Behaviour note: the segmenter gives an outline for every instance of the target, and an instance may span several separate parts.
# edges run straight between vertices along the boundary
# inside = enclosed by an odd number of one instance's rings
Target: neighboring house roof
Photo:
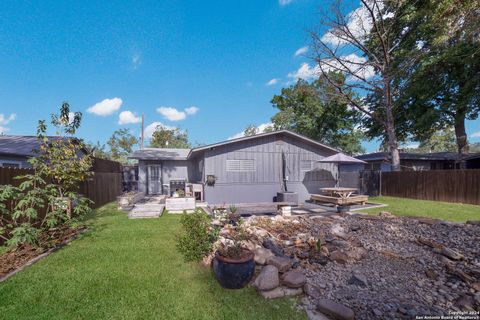
[[[190,152],[190,149],[161,148],[146,148],[134,151],[128,158],[143,160],[186,160]]]
[[[331,147],[299,134],[286,130],[280,130],[271,132],[242,137],[228,140],[191,149],[179,149],[157,148],[147,148],[135,151],[127,158],[145,160],[185,160],[196,153],[202,151],[221,146],[235,143],[243,141],[256,139],[262,137],[273,135],[278,135],[282,134],[291,136],[302,140],[306,142],[329,150],[338,153],[340,151]]]
[[[400,152],[400,160],[406,160],[433,161],[437,160],[452,161],[459,160],[458,153],[454,152],[446,152],[424,153],[408,153]],[[358,159],[365,161],[389,161],[390,157],[390,153],[386,152],[377,152],[375,153],[366,154],[355,157]]]
[[[0,135],[0,154],[6,155],[10,155],[28,157],[36,156],[35,150],[39,148],[40,144],[37,136],[22,136],[4,135]],[[50,136],[48,139],[53,140],[61,139],[61,137]],[[87,152],[84,150],[85,154]]]

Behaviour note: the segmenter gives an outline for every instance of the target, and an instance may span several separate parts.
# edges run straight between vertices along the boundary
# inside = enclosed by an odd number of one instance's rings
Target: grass
[[[480,206],[474,205],[463,204],[434,201],[418,200],[412,199],[389,197],[383,196],[381,197],[371,197],[369,201],[376,203],[380,203],[388,205],[387,207],[362,210],[361,211],[373,214],[377,214],[381,211],[388,211],[396,215],[405,216],[418,216],[436,218],[444,220],[456,221],[460,222],[470,220],[480,220]]]
[[[194,263],[184,263],[175,246],[175,236],[180,230],[179,215],[164,215],[158,219],[148,219],[128,220],[125,213],[118,212],[111,204],[98,210],[95,218],[89,220],[91,231],[62,249],[0,284],[0,319],[305,319],[304,313],[296,310],[294,298],[284,298],[272,301],[262,299],[251,286],[241,290],[227,290],[220,287],[214,278],[210,269]]]

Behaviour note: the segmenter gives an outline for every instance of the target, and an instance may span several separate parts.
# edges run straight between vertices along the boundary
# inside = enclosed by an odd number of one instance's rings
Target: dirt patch
[[[11,272],[23,266],[33,259],[43,254],[52,249],[60,247],[80,233],[85,231],[86,227],[72,228],[64,226],[64,227],[52,229],[42,234],[40,237],[38,246],[24,245],[11,249],[0,256],[0,279]]]

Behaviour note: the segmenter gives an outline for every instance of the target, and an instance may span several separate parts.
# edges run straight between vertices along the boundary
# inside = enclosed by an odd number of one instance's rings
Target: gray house
[[[261,202],[272,202],[277,193],[282,190],[284,176],[287,181],[287,190],[298,193],[300,202],[309,199],[309,194],[318,192],[320,187],[334,186],[336,170],[336,165],[317,163],[316,161],[339,152],[335,149],[290,131],[283,130],[274,132],[261,134],[229,140],[192,149],[168,149],[148,148],[135,151],[129,158],[138,160],[139,170],[138,190],[147,194],[171,194],[170,186],[172,181],[182,181],[191,183],[194,189],[198,191],[197,197],[211,204]]]

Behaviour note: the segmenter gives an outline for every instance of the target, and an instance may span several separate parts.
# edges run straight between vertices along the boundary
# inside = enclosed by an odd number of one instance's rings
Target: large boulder
[[[254,252],[254,259],[256,263],[264,266],[267,260],[268,259],[274,256],[274,255],[271,251],[271,250],[264,248],[257,248]]]
[[[293,262],[291,258],[285,257],[274,256],[267,259],[267,264],[277,267],[279,272],[283,273],[291,269]]]
[[[264,298],[268,299],[272,299],[279,298],[287,296],[294,296],[302,294],[303,292],[302,288],[294,288],[278,287],[274,289],[267,291],[260,291],[260,293]]]
[[[347,307],[332,300],[326,299],[320,299],[317,305],[317,309],[324,314],[329,316],[335,319],[342,320],[354,320],[355,317],[353,309]]]
[[[277,267],[276,267],[272,265],[267,265],[262,269],[260,273],[257,277],[254,282],[254,286],[259,290],[261,291],[270,290],[277,288],[279,285],[279,280],[278,271]]]
[[[306,277],[302,272],[294,270],[292,270],[285,273],[282,278],[282,284],[283,284],[288,287],[293,288],[299,288],[306,284]]]

